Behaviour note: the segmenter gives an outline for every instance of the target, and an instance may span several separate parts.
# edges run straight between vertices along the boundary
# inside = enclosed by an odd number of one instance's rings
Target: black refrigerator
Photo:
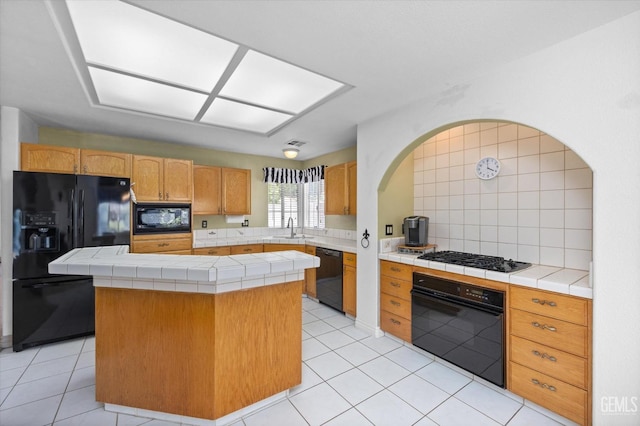
[[[62,275],[48,273],[48,264],[74,248],[119,245],[130,245],[130,182],[128,178],[105,177],[96,176],[14,171],[13,176],[13,350],[20,351],[29,347],[95,333],[95,306],[92,276]]]

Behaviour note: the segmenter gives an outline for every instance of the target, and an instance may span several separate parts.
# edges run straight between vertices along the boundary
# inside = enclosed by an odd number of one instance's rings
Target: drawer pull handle
[[[391,299],[390,303],[395,306],[400,306],[401,304],[399,302],[392,300]]]
[[[390,267],[391,271],[396,272],[401,272],[401,269],[396,267],[391,267],[391,269]]]
[[[242,251],[247,252],[249,252],[253,250],[250,248],[246,248]]]
[[[402,324],[401,323],[401,322],[392,318],[390,318],[390,320],[393,324],[398,325]]]
[[[541,387],[549,390],[555,392],[556,390],[556,388],[554,386],[546,384],[547,383],[541,383],[539,380],[535,379],[531,379],[532,383]]]
[[[556,362],[557,360],[557,358],[553,356],[551,356],[545,353],[540,353],[540,352],[536,350],[532,350],[532,353],[537,356],[542,357],[540,358],[551,360],[549,361]]]
[[[556,327],[545,325],[547,324],[541,324],[535,321],[531,323],[534,327],[540,328],[544,330],[548,330],[554,332],[558,331],[557,330]]]
[[[400,288],[400,284],[395,282],[390,282],[390,285],[397,288]]]
[[[538,303],[536,304],[544,305],[546,304],[552,307],[556,307],[557,306],[556,302],[551,301],[541,300],[537,298],[532,298],[533,303]]]
[[[159,242],[158,247],[165,247],[169,245],[169,243],[160,243]]]

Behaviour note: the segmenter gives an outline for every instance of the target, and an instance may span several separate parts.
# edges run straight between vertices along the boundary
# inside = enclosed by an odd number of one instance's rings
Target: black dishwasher
[[[343,313],[343,253],[340,251],[317,247],[316,254],[320,259],[320,265],[316,272],[316,293],[319,301]]]

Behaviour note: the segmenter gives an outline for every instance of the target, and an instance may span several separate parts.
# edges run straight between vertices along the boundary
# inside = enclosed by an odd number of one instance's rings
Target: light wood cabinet
[[[263,252],[269,252],[282,251],[295,250],[304,253],[305,251],[305,244],[274,244],[268,243],[263,245]]]
[[[345,313],[355,317],[357,312],[356,308],[357,302],[357,254],[344,252],[343,255],[343,309]]]
[[[79,173],[80,165],[80,150],[77,148],[27,143],[21,143],[21,171],[27,171],[61,173],[71,173],[69,174]]]
[[[133,188],[136,194],[137,201],[167,201],[190,202],[192,198],[193,179],[192,170],[192,161],[148,156],[133,155],[132,180]]]
[[[123,177],[131,177],[131,168],[132,154],[95,150],[80,149],[80,173],[87,175]]]
[[[580,424],[591,424],[591,319],[592,305],[590,300],[534,289],[529,289],[512,285],[509,315],[509,375],[508,386],[509,390]]]
[[[411,296],[410,292],[412,287],[412,267],[409,265],[386,261],[380,261],[381,276],[380,279],[380,326],[382,330],[391,334],[407,342],[411,342]]]
[[[305,291],[308,296],[315,298],[317,298],[316,285],[316,268],[311,268],[309,269],[305,269]],[[315,256],[316,252],[316,247],[307,245],[305,248],[305,253]]]
[[[222,246],[218,247],[209,247],[195,248],[191,251],[193,255],[201,255],[224,256],[231,254],[230,246]]]
[[[263,244],[247,244],[243,245],[238,245],[230,246],[230,251],[231,255],[240,254],[244,254],[259,253],[263,252]]]
[[[357,190],[356,169],[356,162],[350,162],[325,168],[325,215],[355,215],[357,211],[356,200]]]
[[[193,210],[194,214],[209,215],[231,214],[236,215],[251,214],[251,170],[245,169],[224,168],[212,166],[193,165],[194,187]]]
[[[192,254],[192,233],[180,234],[168,234],[146,235],[134,235],[131,241],[130,251],[133,253],[146,253],[169,254]]]

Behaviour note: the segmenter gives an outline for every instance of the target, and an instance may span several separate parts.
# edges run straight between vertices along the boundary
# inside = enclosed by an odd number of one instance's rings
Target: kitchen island
[[[48,270],[52,273],[93,275],[96,294],[96,400],[104,403],[107,410],[191,424],[223,424],[286,395],[287,390],[301,383],[301,296],[305,269],[320,266],[318,257],[294,251],[289,251],[229,256],[197,256],[129,254],[127,246],[77,249],[51,263]]]

